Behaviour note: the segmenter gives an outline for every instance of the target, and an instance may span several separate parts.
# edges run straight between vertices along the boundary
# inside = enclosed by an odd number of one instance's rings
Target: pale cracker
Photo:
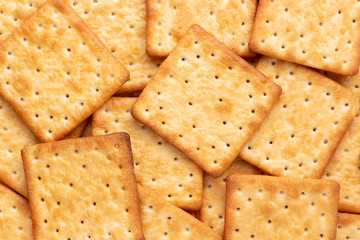
[[[0,41],[4,40],[17,28],[30,16],[46,3],[46,0],[5,0],[0,2]]]
[[[135,166],[135,173],[137,180],[140,184],[149,188],[157,194],[178,207],[188,210],[197,210],[201,207],[203,184],[203,171],[183,154],[159,136],[134,119],[130,114],[130,110],[137,98],[123,98],[113,97],[106,103],[98,111],[93,114],[93,135],[100,135],[119,132],[126,132],[130,134],[131,138],[132,149]]]
[[[245,174],[260,174],[260,170],[239,158],[237,158],[224,173],[220,178],[214,178],[207,174],[205,174],[204,179],[204,187],[203,194],[202,205],[200,209],[200,220],[213,229],[222,237],[224,233],[225,203],[226,177],[232,174],[238,173]]]
[[[358,72],[360,61],[360,1],[352,0],[304,0],[300,1],[284,0],[260,0],[249,44],[250,49],[257,53],[297,63],[304,65],[345,75],[353,75]]]
[[[240,157],[272,175],[301,177],[306,178],[320,178],[341,140],[356,114],[359,107],[359,97],[345,88],[312,69],[292,63],[266,57],[262,57],[256,68],[277,84],[281,86],[283,90],[282,95],[260,128],[252,137],[241,152]]]
[[[338,147],[324,173],[323,178],[337,181],[341,186],[339,204],[339,210],[349,212],[360,213],[360,158],[359,160],[360,152],[360,118],[358,113],[349,128]],[[341,84],[351,90],[358,95],[360,95],[360,73],[351,78],[340,81]]]
[[[66,139],[79,138],[84,130],[88,123],[88,119],[87,119],[81,123],[69,134],[65,137],[62,139]]]
[[[146,37],[146,51],[150,56],[159,57],[167,57],[179,41],[182,35],[185,34],[189,27],[195,24],[199,24],[237,54],[244,57],[250,57],[256,55],[249,50],[248,43],[255,15],[257,4],[257,0],[216,0],[212,1],[194,0],[147,0],[147,14]]]
[[[32,240],[33,238],[32,223],[30,213],[30,209],[27,201],[23,198],[14,192],[4,186],[0,185],[0,239]]]
[[[281,88],[269,80],[245,61],[211,36],[197,25],[193,25],[180,41],[173,51],[160,67],[150,82],[141,94],[132,108],[132,115],[179,149],[213,177],[219,177],[235,159],[247,141],[260,125],[281,93]]]
[[[133,0],[129,1],[109,0],[96,1],[90,0],[70,0],[69,2],[86,23],[104,43],[108,48],[130,72],[130,79],[122,86],[118,92],[132,92],[142,90],[156,71],[162,60],[149,57],[146,53],[146,27],[146,0]]]
[[[129,135],[125,133],[119,133],[110,135],[66,140],[35,145],[24,148],[22,154],[29,195],[35,239],[69,239],[73,240],[80,239],[144,239],[141,224],[139,200],[133,166]]]
[[[246,175],[234,174],[227,177],[226,196],[225,233],[225,240],[242,239],[335,239],[336,235],[337,213],[339,190],[339,184],[334,181],[318,179],[305,179],[281,177],[275,177],[255,175]]]
[[[20,194],[26,197],[27,193],[23,165],[21,157],[21,150],[24,146],[38,143],[39,141],[21,119],[17,115],[7,102],[0,97],[0,180]]]
[[[147,240],[155,240],[162,239],[175,240],[179,239],[184,240],[221,240],[221,237],[217,233],[188,213],[164,200],[159,196],[153,193],[153,191],[145,187],[138,185],[141,207],[141,212],[144,235]]]
[[[34,14],[8,38],[0,44],[0,90],[0,94],[13,108],[41,141],[50,141],[62,138],[70,132],[115,93],[128,78],[128,72],[104,46],[66,2],[62,0],[51,0]]]
[[[338,213],[337,234],[336,239],[339,240],[355,240],[360,239],[360,215],[356,214],[342,213]]]

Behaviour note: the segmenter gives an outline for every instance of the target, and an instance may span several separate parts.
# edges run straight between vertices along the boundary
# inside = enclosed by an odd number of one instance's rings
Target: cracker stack
[[[69,240],[98,239],[148,240],[322,239],[360,239],[360,72],[360,0],[210,0],[3,0],[0,6],[0,239]]]

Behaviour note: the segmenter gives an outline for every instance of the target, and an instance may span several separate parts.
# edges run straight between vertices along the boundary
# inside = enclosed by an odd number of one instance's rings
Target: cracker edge
[[[246,142],[244,142],[243,146],[239,147],[239,153],[246,144],[246,143],[251,137],[259,128],[270,112],[273,106],[278,100],[282,92],[281,87],[270,80],[266,76],[256,69],[243,59],[232,51],[227,47],[198,25],[194,23],[182,37],[179,42],[186,36],[194,32],[202,38],[213,43],[217,45],[218,49],[224,52],[225,57],[235,61],[244,68],[245,71],[250,72],[258,77],[260,81],[267,82],[269,85],[269,90],[274,92],[274,96],[273,100],[269,105],[271,106],[264,115],[258,126],[251,128],[253,128]],[[188,158],[200,166],[199,162],[193,160],[187,153],[187,149],[179,147],[173,139],[158,131],[160,128],[146,123],[140,120],[142,116],[138,117],[137,112],[141,112],[137,107],[137,102],[140,100],[143,93],[148,87],[147,85],[144,90],[140,95],[134,104],[131,109],[131,114],[133,118],[142,123],[148,127],[157,134],[163,138],[180,151],[184,153]],[[217,169],[213,171],[206,171],[209,175],[216,178],[221,176],[231,164],[236,158],[239,154],[237,154],[233,160],[233,161],[229,162],[228,166],[221,170]],[[170,55],[178,48],[178,43],[175,48],[171,51]],[[156,75],[157,75],[158,70],[150,81],[151,82]],[[204,169],[203,167],[200,168]]]
[[[122,138],[128,149],[128,157],[126,158],[117,159],[118,162],[123,161],[127,161],[132,171],[132,177],[131,181],[134,183],[133,186],[129,186],[134,196],[133,201],[134,208],[137,213],[135,217],[138,220],[132,224],[132,226],[137,225],[136,227],[138,230],[138,236],[135,240],[145,240],[142,228],[140,201],[135,174],[134,172],[134,168],[130,138],[129,134],[124,132],[106,135],[94,136],[82,138],[73,139],[69,139],[53,142],[46,143],[42,143],[30,146],[24,147],[21,151],[26,181],[28,192],[29,200],[29,204],[31,212],[31,216],[33,227],[33,233],[36,240],[37,233],[36,231],[38,228],[36,219],[40,219],[36,211],[34,211],[36,204],[30,200],[35,198],[37,196],[33,196],[33,191],[29,187],[31,183],[26,179],[31,179],[32,175],[29,170],[31,164],[27,162],[32,161],[28,157],[27,149],[36,148],[37,150],[46,149],[49,144],[49,146],[56,145],[72,145],[72,142],[90,142],[94,139],[99,139],[103,141],[101,142],[106,142],[106,138],[117,138],[117,141],[121,141]]]

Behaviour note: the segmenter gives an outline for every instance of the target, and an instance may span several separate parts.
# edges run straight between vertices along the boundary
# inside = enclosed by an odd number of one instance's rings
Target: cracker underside
[[[217,0],[213,1],[191,0],[180,1],[178,0],[162,1],[154,0],[147,0],[147,19],[146,34],[147,53],[152,56],[161,57],[166,57],[176,45],[184,33],[194,24],[199,24],[237,54],[244,57],[250,57],[255,55],[248,49],[248,43],[257,5],[257,0],[245,0],[241,1],[235,0]]]
[[[84,0],[80,1],[72,0],[70,3],[74,9],[82,18],[86,23],[104,43],[113,54],[130,72],[130,78],[118,91],[117,93],[141,91],[149,81],[162,61],[161,59],[151,58],[145,53],[146,45],[145,29],[146,25],[146,0],[119,1],[117,0],[97,1],[95,4],[93,0]]]
[[[66,2],[59,0],[51,0],[32,16],[8,38],[0,46],[1,51],[0,56],[0,95],[7,101],[41,141],[51,141],[63,138],[115,93],[128,78],[128,73],[118,61],[104,46]]]
[[[341,185],[339,203],[339,210],[349,212],[360,213],[360,164],[359,160],[360,148],[360,135],[359,131],[360,127],[360,118],[358,113],[349,128],[338,147],[324,173],[323,178],[337,181]],[[344,86],[360,96],[360,75],[358,74],[351,78],[338,81]]]
[[[341,1],[335,0],[308,0],[302,1],[276,0],[272,1],[268,0],[260,0],[249,44],[251,50],[260,54],[298,63],[304,65],[345,75],[353,75],[358,72],[360,61],[360,30],[359,26],[360,20],[360,1],[348,0]]]
[[[132,115],[180,150],[209,174],[215,177],[221,176],[226,169],[236,157],[246,142],[257,129],[281,93],[281,89],[262,75],[241,58],[236,55],[198,26],[194,25],[187,32],[173,51],[160,67],[150,82],[141,94],[131,110]]]
[[[31,146],[25,148],[22,153],[27,183],[34,230],[34,236],[38,239],[83,239],[87,238],[102,239],[142,239],[142,233],[138,195],[132,160],[129,135],[124,133],[110,135],[66,140]]]
[[[131,138],[132,148],[136,178],[138,183],[151,189],[169,202],[181,208],[189,210],[195,210],[199,209],[201,205],[203,182],[203,172],[196,164],[191,161],[183,154],[159,136],[134,119],[129,112],[136,98],[120,98],[116,97],[111,99],[93,115],[93,135],[101,135],[119,132],[126,132],[130,134]]]
[[[0,217],[0,235],[1,239],[33,240],[32,225],[29,206],[27,201],[23,198],[4,186],[0,184],[0,208],[1,212]]]
[[[340,211],[338,215],[337,234],[336,239],[340,240],[353,239],[360,239],[360,215],[354,214],[344,213],[340,213]]]
[[[315,71],[306,67],[272,58],[264,57],[258,62],[257,69],[262,72],[271,80],[282,87],[283,91],[279,99],[259,129],[252,137],[240,153],[240,157],[272,175],[283,176],[290,176],[306,178],[320,178],[341,140],[356,114],[359,107],[359,98],[350,91]]]
[[[31,145],[38,143],[39,141],[21,119],[17,115],[7,102],[0,97],[0,167],[0,180],[13,189],[22,195],[26,197],[27,193],[23,165],[21,157],[21,150],[24,146]]]
[[[160,197],[155,194],[149,189],[142,186],[138,186],[141,205],[142,222],[144,231],[144,235],[147,240],[170,239],[202,240],[219,240],[222,238],[215,232],[194,217],[177,207],[165,201]]]
[[[235,174],[227,177],[226,199],[225,240],[238,239],[335,239],[336,234],[337,214],[337,210],[339,191],[339,184],[333,181],[279,177],[274,177],[255,175],[245,175]]]
[[[238,173],[245,174],[260,174],[260,170],[239,158],[237,158],[224,173],[220,178],[214,178],[205,173],[204,180],[204,189],[203,193],[202,206],[200,210],[200,220],[213,229],[222,237],[224,233],[225,203],[226,177],[232,174]]]

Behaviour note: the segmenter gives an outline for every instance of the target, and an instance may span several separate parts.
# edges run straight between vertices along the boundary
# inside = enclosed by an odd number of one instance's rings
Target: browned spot
[[[220,102],[216,104],[215,105],[216,110],[220,113],[229,113],[231,112],[233,108],[233,104],[223,99],[222,102]]]

